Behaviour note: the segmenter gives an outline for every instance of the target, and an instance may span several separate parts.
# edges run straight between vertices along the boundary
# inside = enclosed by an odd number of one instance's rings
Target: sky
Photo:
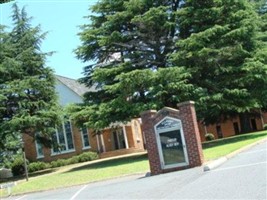
[[[47,65],[55,71],[55,74],[75,79],[82,78],[83,67],[91,63],[92,62],[85,63],[77,59],[73,50],[77,48],[81,43],[78,34],[81,31],[79,26],[90,23],[88,20],[83,17],[90,15],[89,7],[96,4],[97,0],[17,0],[9,3],[0,4],[0,24],[12,27],[12,22],[11,18],[12,12],[11,6],[16,1],[20,9],[25,6],[28,16],[33,18],[31,22],[33,27],[40,24],[42,32],[48,32],[42,44],[41,49],[44,52],[56,51],[53,55],[47,58]]]

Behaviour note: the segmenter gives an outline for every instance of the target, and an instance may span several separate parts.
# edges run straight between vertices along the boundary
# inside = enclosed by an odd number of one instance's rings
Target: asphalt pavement
[[[267,142],[265,141],[235,155],[233,155],[222,163],[212,168],[208,171],[203,171],[203,166],[185,170],[148,177],[141,175],[128,176],[110,180],[92,183],[84,185],[49,191],[27,194],[21,196],[17,196],[6,198],[11,200],[60,199],[74,200],[91,199],[252,199],[263,200],[267,199]]]

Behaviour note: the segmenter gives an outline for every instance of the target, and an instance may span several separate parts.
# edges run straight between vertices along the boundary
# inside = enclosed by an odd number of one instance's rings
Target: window
[[[72,134],[72,129],[70,121],[67,121],[63,123],[62,122],[62,126],[58,127],[56,131],[53,135],[52,137],[53,143],[52,154],[58,153],[62,153],[69,152],[73,150],[74,150],[74,146]]]
[[[89,138],[89,134],[87,130],[87,127],[83,127],[81,130],[81,136],[83,145],[83,149],[91,148],[90,147]]]
[[[72,132],[71,125],[70,121],[67,121],[64,125],[66,138],[67,142],[67,148],[70,149],[74,149],[74,145],[73,141]]]
[[[43,158],[44,156],[43,149],[43,145],[37,140],[35,140],[36,147],[37,157],[38,158]]]

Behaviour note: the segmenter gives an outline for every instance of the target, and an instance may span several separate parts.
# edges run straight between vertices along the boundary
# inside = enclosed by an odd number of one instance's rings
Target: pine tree
[[[49,54],[41,52],[40,47],[41,43],[44,38],[45,34],[40,34],[41,31],[39,26],[32,28],[30,24],[30,18],[28,18],[25,9],[20,10],[16,4],[14,4],[12,17],[13,21],[13,30],[7,35],[1,35],[1,46],[5,46],[0,53],[0,69],[1,73],[0,86],[1,88],[0,93],[0,117],[0,131],[2,139],[12,136],[15,138],[21,138],[21,134],[25,133],[35,138],[37,131],[42,137],[49,138],[49,136],[54,130],[55,125],[59,122],[59,108],[55,91],[55,79],[52,70],[45,66],[46,56]],[[3,149],[4,141],[6,140],[2,140],[1,146]]]
[[[2,91],[2,90],[5,86],[4,84],[5,80],[4,76],[1,75],[5,73],[5,66],[12,65],[10,64],[15,63],[15,61],[11,56],[12,48],[12,44],[11,44],[7,33],[4,26],[0,25],[0,74],[1,74],[0,79],[0,89],[1,87],[0,94],[0,100],[1,104],[0,109],[0,124],[4,123],[5,117],[4,111],[7,108],[3,107],[2,101],[3,102],[7,99],[5,95]],[[0,149],[3,149],[4,145],[6,149],[7,150],[11,150],[15,148],[16,148],[17,144],[16,145],[17,138],[7,136],[3,130],[1,130],[0,133]],[[1,154],[2,159],[5,156]],[[12,143],[12,145],[9,144]]]
[[[13,0],[0,0],[0,4],[6,3],[11,1]]]
[[[198,107],[198,115],[207,123],[215,123],[225,118],[236,116],[240,115],[241,127],[241,131],[244,132],[250,131],[248,114],[266,106],[266,104],[263,99],[266,99],[267,74],[266,57],[266,52],[262,51],[263,45],[257,38],[259,26],[261,21],[259,17],[251,5],[247,1],[223,0],[218,1],[212,0],[204,1],[188,0],[178,14],[178,22],[180,25],[180,39],[177,44],[178,51],[173,55],[173,61],[175,65],[184,66],[191,74],[191,78],[190,83],[198,87],[202,88],[203,92],[201,99],[196,99]]]
[[[82,44],[76,51],[78,58],[84,61],[95,60],[97,64],[86,67],[84,71],[85,77],[80,80],[89,86],[95,86],[98,91],[85,94],[86,107],[76,107],[71,109],[71,113],[75,111],[74,118],[81,123],[85,122],[92,128],[100,129],[106,127],[112,122],[128,120],[133,117],[137,117],[141,111],[149,109],[158,109],[164,106],[175,107],[178,102],[188,99],[189,94],[192,94],[193,87],[186,82],[190,75],[181,67],[172,67],[168,61],[169,54],[173,52],[175,41],[178,35],[178,29],[175,15],[180,6],[182,1],[176,0],[102,0],[91,9],[96,14],[89,17],[93,23],[82,26],[82,31],[80,34]]]

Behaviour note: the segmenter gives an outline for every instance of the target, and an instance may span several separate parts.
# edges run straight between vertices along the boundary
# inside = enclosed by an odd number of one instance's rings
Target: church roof
[[[69,78],[62,76],[58,75],[55,75],[57,80],[66,86],[77,94],[82,97],[85,93],[91,91],[95,91],[95,89],[93,88],[89,88],[87,87],[83,84],[74,79]]]

